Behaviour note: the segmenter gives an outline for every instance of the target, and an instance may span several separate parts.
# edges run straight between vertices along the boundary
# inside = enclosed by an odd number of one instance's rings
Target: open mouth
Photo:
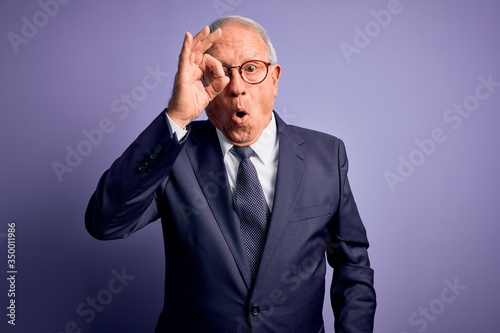
[[[237,113],[236,111],[236,116],[240,118],[242,118],[247,114],[243,111],[238,111]]]

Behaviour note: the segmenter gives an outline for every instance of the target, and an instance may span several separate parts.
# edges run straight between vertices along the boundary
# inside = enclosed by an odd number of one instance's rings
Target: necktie
[[[249,261],[253,279],[255,279],[260,260],[264,247],[267,234],[267,227],[270,216],[270,212],[267,205],[261,185],[259,181],[255,167],[249,158],[253,153],[252,147],[238,147],[234,146],[233,149],[241,159],[237,174],[236,187],[236,198],[235,202],[236,210],[240,220],[240,227],[243,240]]]

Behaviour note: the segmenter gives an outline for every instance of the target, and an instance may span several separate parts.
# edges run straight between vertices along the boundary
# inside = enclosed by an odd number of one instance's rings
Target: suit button
[[[260,306],[256,305],[252,305],[250,308],[250,314],[254,316],[257,316],[260,312]]]

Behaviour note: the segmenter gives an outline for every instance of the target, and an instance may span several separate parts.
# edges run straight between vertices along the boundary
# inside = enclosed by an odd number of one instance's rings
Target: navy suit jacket
[[[276,113],[279,142],[279,156],[274,203],[267,240],[256,279],[252,284],[250,269],[240,233],[239,221],[234,209],[222,154],[214,126],[208,121],[196,121],[190,124],[187,136],[179,143],[162,112],[113,164],[103,175],[89,203],[85,217],[87,230],[98,239],[124,238],[161,217],[166,265],[164,306],[155,332],[241,332],[316,333],[324,331],[322,313],[325,288],[326,260],[334,269],[330,293],[337,332],[362,333],[372,332],[376,304],[372,272],[367,254],[368,242],[347,178],[348,162],[342,141],[330,135],[285,124]]]

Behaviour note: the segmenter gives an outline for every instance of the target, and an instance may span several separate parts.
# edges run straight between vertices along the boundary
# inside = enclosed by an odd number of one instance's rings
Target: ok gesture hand
[[[180,127],[184,128],[201,114],[210,101],[214,99],[225,87],[229,82],[229,78],[225,76],[221,62],[210,55],[205,53],[223,34],[220,28],[211,33],[208,26],[200,31],[194,38],[189,32],[186,32],[181,52],[179,58],[178,70],[175,77],[173,93],[168,106],[167,112],[170,118]],[[209,72],[214,79],[205,87],[200,79],[205,72]]]

